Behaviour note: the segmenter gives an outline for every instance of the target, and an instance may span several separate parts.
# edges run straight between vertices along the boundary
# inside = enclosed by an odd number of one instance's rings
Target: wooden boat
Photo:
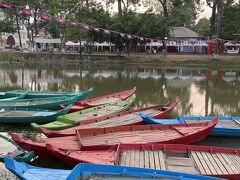
[[[87,91],[87,92],[91,94],[87,94],[84,92],[77,92],[79,93],[73,92],[63,92],[45,91],[39,91],[21,90],[8,91],[7,90],[6,95],[11,96],[16,96],[24,94],[26,94],[26,97],[24,97],[28,99],[45,98],[50,98],[57,97],[68,96],[66,97],[78,96],[82,94],[83,96],[80,100],[84,99],[92,94],[93,88],[92,88]]]
[[[219,119],[218,123],[214,128],[210,134],[210,135],[219,136],[233,136],[240,137],[240,116],[219,116],[218,119]],[[210,120],[214,117],[212,116],[179,116],[178,118],[174,119],[165,119],[153,118],[147,115],[144,114],[146,113],[141,113],[143,120],[146,124],[179,124],[197,122],[205,122]]]
[[[26,108],[12,107],[8,107],[0,109],[0,123],[8,123],[6,124],[13,123],[19,123],[23,124],[38,123],[47,123],[56,120],[57,117],[61,115],[67,114],[70,108],[71,108],[71,104],[70,104],[64,109],[59,110],[55,111],[40,109]]]
[[[107,104],[105,105],[95,107],[86,109],[81,111],[68,114],[67,115],[59,116],[56,121],[49,123],[41,125],[34,123],[32,125],[33,128],[38,129],[42,127],[42,128],[51,129],[56,129],[56,130],[60,129],[64,129],[69,128],[74,126],[78,126],[82,121],[85,121],[96,117],[100,117],[111,114],[120,112],[126,110],[131,106],[135,99],[135,94],[125,100],[115,101],[117,102]]]
[[[45,168],[38,167],[29,165],[25,163],[20,163],[10,158],[5,158],[4,160],[6,168],[10,170],[13,174],[17,175],[20,179],[29,180],[37,179],[40,180],[61,180],[86,179],[84,180],[109,179],[114,180],[118,179],[122,179],[135,180],[139,178],[143,180],[150,179],[161,179],[159,178],[186,180],[186,179],[191,180],[219,180],[220,178],[209,177],[197,175],[183,173],[158,170],[142,168],[122,166],[103,165],[97,164],[79,164],[72,170],[55,169]]]
[[[20,99],[24,99],[26,97],[26,93],[24,94],[13,96],[9,95],[5,92],[0,92],[0,102],[3,101],[8,101]]]
[[[27,99],[12,100],[6,101],[0,101],[0,108],[10,107],[29,108],[49,109],[54,109],[59,108],[59,105],[62,104],[71,104],[79,100],[88,96],[92,93],[92,91],[94,90],[90,89],[88,91],[77,94],[79,95],[73,96],[66,96],[49,98],[45,98]]]
[[[179,97],[176,97],[176,98],[166,104],[162,105],[148,107],[131,110],[128,111],[115,114],[107,115],[108,116],[99,117],[84,121],[80,122],[79,126],[57,131],[54,131],[48,130],[44,128],[40,128],[41,132],[45,134],[48,137],[54,137],[65,136],[74,135],[76,134],[76,130],[83,129],[96,128],[111,127],[127,125],[138,125],[143,124],[142,118],[138,115],[139,112],[143,112],[146,114],[155,118],[167,118],[170,114],[174,108],[179,102]]]
[[[126,126],[122,126],[106,128],[86,129],[82,129],[78,131],[76,135],[72,136],[68,136],[51,138],[37,138],[35,142],[29,139],[23,138],[15,134],[11,134],[12,139],[17,143],[23,148],[30,151],[34,151],[37,155],[41,156],[50,157],[54,155],[46,151],[46,144],[50,144],[62,149],[70,150],[78,150],[99,148],[99,149],[110,146],[118,144],[144,144],[159,143],[190,144],[199,141],[203,139],[210,133],[212,129],[217,123],[217,117],[211,121],[203,123],[182,124],[170,125],[144,125]]]
[[[33,152],[28,152],[23,149],[19,146],[13,141],[12,141],[7,133],[0,133],[0,161],[3,161],[3,158],[9,156],[7,157],[11,157],[18,161],[24,162],[28,162],[35,156]]]
[[[70,110],[70,112],[73,112],[82,110],[88,108],[95,107],[101,105],[112,103],[113,103],[120,100],[124,100],[126,99],[135,93],[136,89],[136,87],[133,88],[128,90],[127,90],[104,96],[79,101],[73,104]],[[62,105],[62,108],[64,108],[64,105]]]
[[[59,149],[48,144],[48,149],[52,151],[52,153],[61,160],[71,165],[74,165],[80,162],[114,165],[138,167],[166,170],[194,174],[198,174],[217,177],[226,179],[239,180],[240,178],[240,149],[235,149],[207,146],[202,146],[177,144],[146,144],[144,145],[136,144],[128,145],[113,146],[109,148],[105,147],[105,149],[98,150],[78,151],[74,151]]]

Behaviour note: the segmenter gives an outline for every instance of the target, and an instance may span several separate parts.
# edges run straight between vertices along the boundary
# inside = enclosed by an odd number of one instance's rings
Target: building
[[[5,48],[10,49],[14,47],[15,46],[19,46],[19,40],[18,33],[12,33],[0,32],[0,48]],[[25,26],[23,25],[24,26],[20,26],[20,32],[22,44],[23,49],[27,49],[28,48],[29,40],[27,34],[27,30]],[[4,14],[0,9],[0,20],[4,20]]]
[[[174,39],[183,40],[196,39],[200,38],[199,37],[198,33],[195,32],[185,27],[171,27],[170,30],[169,35],[170,33],[170,38]]]

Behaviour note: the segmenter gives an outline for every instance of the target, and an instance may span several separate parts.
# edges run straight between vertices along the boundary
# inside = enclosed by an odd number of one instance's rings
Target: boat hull
[[[185,144],[190,144],[199,141],[203,139],[210,133],[212,129],[217,123],[217,118],[212,121],[200,124],[199,123],[195,124],[187,125],[184,124],[180,125],[148,125],[126,126],[117,127],[111,128],[85,129],[78,131],[76,135],[72,136],[59,137],[51,138],[41,138],[34,141],[29,139],[23,138],[15,134],[11,134],[12,139],[20,146],[25,149],[30,151],[34,151],[37,155],[45,157],[53,157],[56,155],[53,153],[48,153],[46,144],[52,145],[58,148],[72,151],[85,150],[104,149],[113,145],[120,144],[145,144],[162,143]]]
[[[127,90],[112,94],[111,94],[104,96],[79,101],[73,104],[70,110],[70,112],[74,112],[89,108],[114,102],[114,101],[123,100],[124,100],[128,98],[134,94],[136,90],[136,87],[133,88],[128,90]],[[64,108],[64,106],[61,107]]]
[[[10,107],[4,108],[4,111],[1,111],[0,114],[0,123],[5,123],[10,124],[12,123],[17,124],[21,124],[40,123],[48,123],[52,121],[56,120],[57,117],[61,115],[67,114],[70,109],[71,105],[67,105],[65,109],[63,109],[56,111],[45,110],[35,109],[26,108]]]
[[[197,174],[222,178],[227,179],[238,180],[240,177],[240,168],[239,163],[240,155],[240,150],[227,148],[207,146],[203,146],[176,144],[148,144],[144,145],[138,144],[127,144],[123,145],[118,145],[99,150],[79,151],[67,151],[48,145],[48,149],[54,153],[59,159],[72,166],[80,162],[114,165],[119,165],[157,169],[182,172],[186,173]],[[104,153],[104,157],[100,155]]]
[[[144,180],[149,179],[157,179],[162,178],[173,179],[177,179],[182,180],[180,179],[197,180],[217,179],[219,178],[208,177],[197,175],[183,173],[151,169],[121,166],[102,165],[98,164],[79,164],[72,170],[65,170],[45,168],[38,167],[29,165],[24,163],[20,163],[15,161],[10,158],[5,158],[5,164],[6,168],[16,175],[21,179],[30,180],[34,179],[43,180],[60,180],[64,179],[68,180],[79,179],[89,179],[97,177],[101,179],[133,179],[140,178]]]
[[[127,110],[132,105],[135,100],[135,95],[133,95],[126,100],[122,101],[118,101],[114,103],[105,105],[99,106],[93,108],[89,108],[78,112],[76,112],[61,116],[58,117],[57,120],[51,123],[40,125],[36,124],[32,124],[32,127],[36,129],[43,128],[54,130],[59,130],[68,128],[72,127],[77,126],[82,122],[91,119],[96,116],[101,117],[105,116],[106,115],[112,114]],[[113,106],[113,110],[112,108]]]
[[[153,117],[156,118],[167,118],[179,102],[179,98],[177,96],[176,98],[166,104],[162,105],[148,107],[131,110],[124,112],[109,115],[98,118],[99,117],[80,122],[81,123],[77,126],[72,128],[64,129],[66,130],[54,131],[48,130],[44,128],[40,128],[41,132],[45,134],[48,137],[57,137],[74,135],[76,134],[76,130],[83,129],[95,128],[104,127],[110,127],[132,125],[139,125],[144,124],[138,113],[143,111],[143,112],[147,113]],[[134,116],[133,118],[130,116]],[[125,120],[128,119],[127,121]]]
[[[3,158],[8,156],[13,158],[17,161],[24,162],[28,162],[33,159],[35,155],[33,151],[29,151],[29,152],[23,149],[19,146],[13,141],[8,137],[2,133],[0,133],[0,140],[1,144],[0,151],[1,155],[0,157],[0,161],[3,161]]]
[[[210,134],[210,135],[215,136],[223,136],[236,137],[240,137],[240,116],[218,116],[219,120],[218,124],[216,125]],[[154,118],[141,114],[142,117],[144,122],[147,124],[178,124],[182,123],[201,122],[208,121],[214,117],[212,116],[179,116],[178,118],[169,120]]]

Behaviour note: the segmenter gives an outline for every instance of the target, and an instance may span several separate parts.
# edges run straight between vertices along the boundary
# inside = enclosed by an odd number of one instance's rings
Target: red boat
[[[205,138],[211,131],[213,127],[217,124],[218,120],[216,117],[214,120],[202,123],[181,124],[167,125],[146,125],[124,126],[113,127],[107,128],[85,129],[78,130],[76,135],[72,136],[59,137],[51,138],[39,139],[34,142],[33,140],[27,139],[22,138],[15,134],[11,134],[13,140],[23,148],[29,151],[34,151],[36,155],[48,157],[53,155],[46,150],[46,143],[68,151],[74,150],[74,151],[94,149],[100,149],[114,145],[121,144],[146,144],[159,143],[182,144],[190,144],[201,140]]]
[[[207,146],[202,146],[175,144],[149,144],[145,145],[134,144],[130,145],[120,145],[114,146],[100,150],[77,151],[65,150],[59,149],[51,145],[47,145],[48,150],[52,152],[56,157],[72,166],[78,164],[79,162],[103,164],[119,165],[136,167],[140,167],[173,171],[188,173],[193,174],[198,174],[236,180],[240,180],[240,150],[227,148]]]
[[[136,89],[136,87],[133,88],[128,90],[123,91],[108,95],[94,98],[80,101],[77,102],[72,105],[70,111],[68,112],[73,112],[82,110],[88,108],[97,106],[105,104],[110,103],[121,100],[125,100],[126,99],[135,93]],[[61,108],[65,108],[65,106],[63,105],[61,105]]]
[[[170,114],[174,108],[179,102],[179,97],[176,97],[175,99],[171,101],[164,105],[153,106],[144,108],[141,108],[120,113],[109,115],[103,117],[95,118],[90,120],[82,121],[80,125],[75,127],[66,129],[64,130],[54,131],[48,130],[44,128],[40,128],[41,132],[45,134],[48,137],[59,137],[64,136],[75,135],[76,134],[76,130],[83,129],[95,128],[112,127],[130,125],[135,125],[144,124],[142,119],[138,114],[139,112],[143,112],[148,115],[150,116],[158,119],[167,118]]]

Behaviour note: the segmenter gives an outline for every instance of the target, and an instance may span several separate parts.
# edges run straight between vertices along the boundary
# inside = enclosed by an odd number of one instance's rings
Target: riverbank
[[[124,54],[120,55],[112,54],[84,54],[82,55],[70,53],[61,54],[37,53],[32,53],[10,52],[0,52],[0,62],[13,62],[36,63],[59,64],[59,62],[66,64],[72,64],[87,63],[116,65],[137,66],[167,66],[190,67],[200,67],[198,66],[207,67],[229,67],[240,68],[240,56],[232,55],[220,55],[217,59],[213,59],[212,55],[195,55],[191,54],[187,55],[177,54],[167,54],[165,57],[161,54]]]

